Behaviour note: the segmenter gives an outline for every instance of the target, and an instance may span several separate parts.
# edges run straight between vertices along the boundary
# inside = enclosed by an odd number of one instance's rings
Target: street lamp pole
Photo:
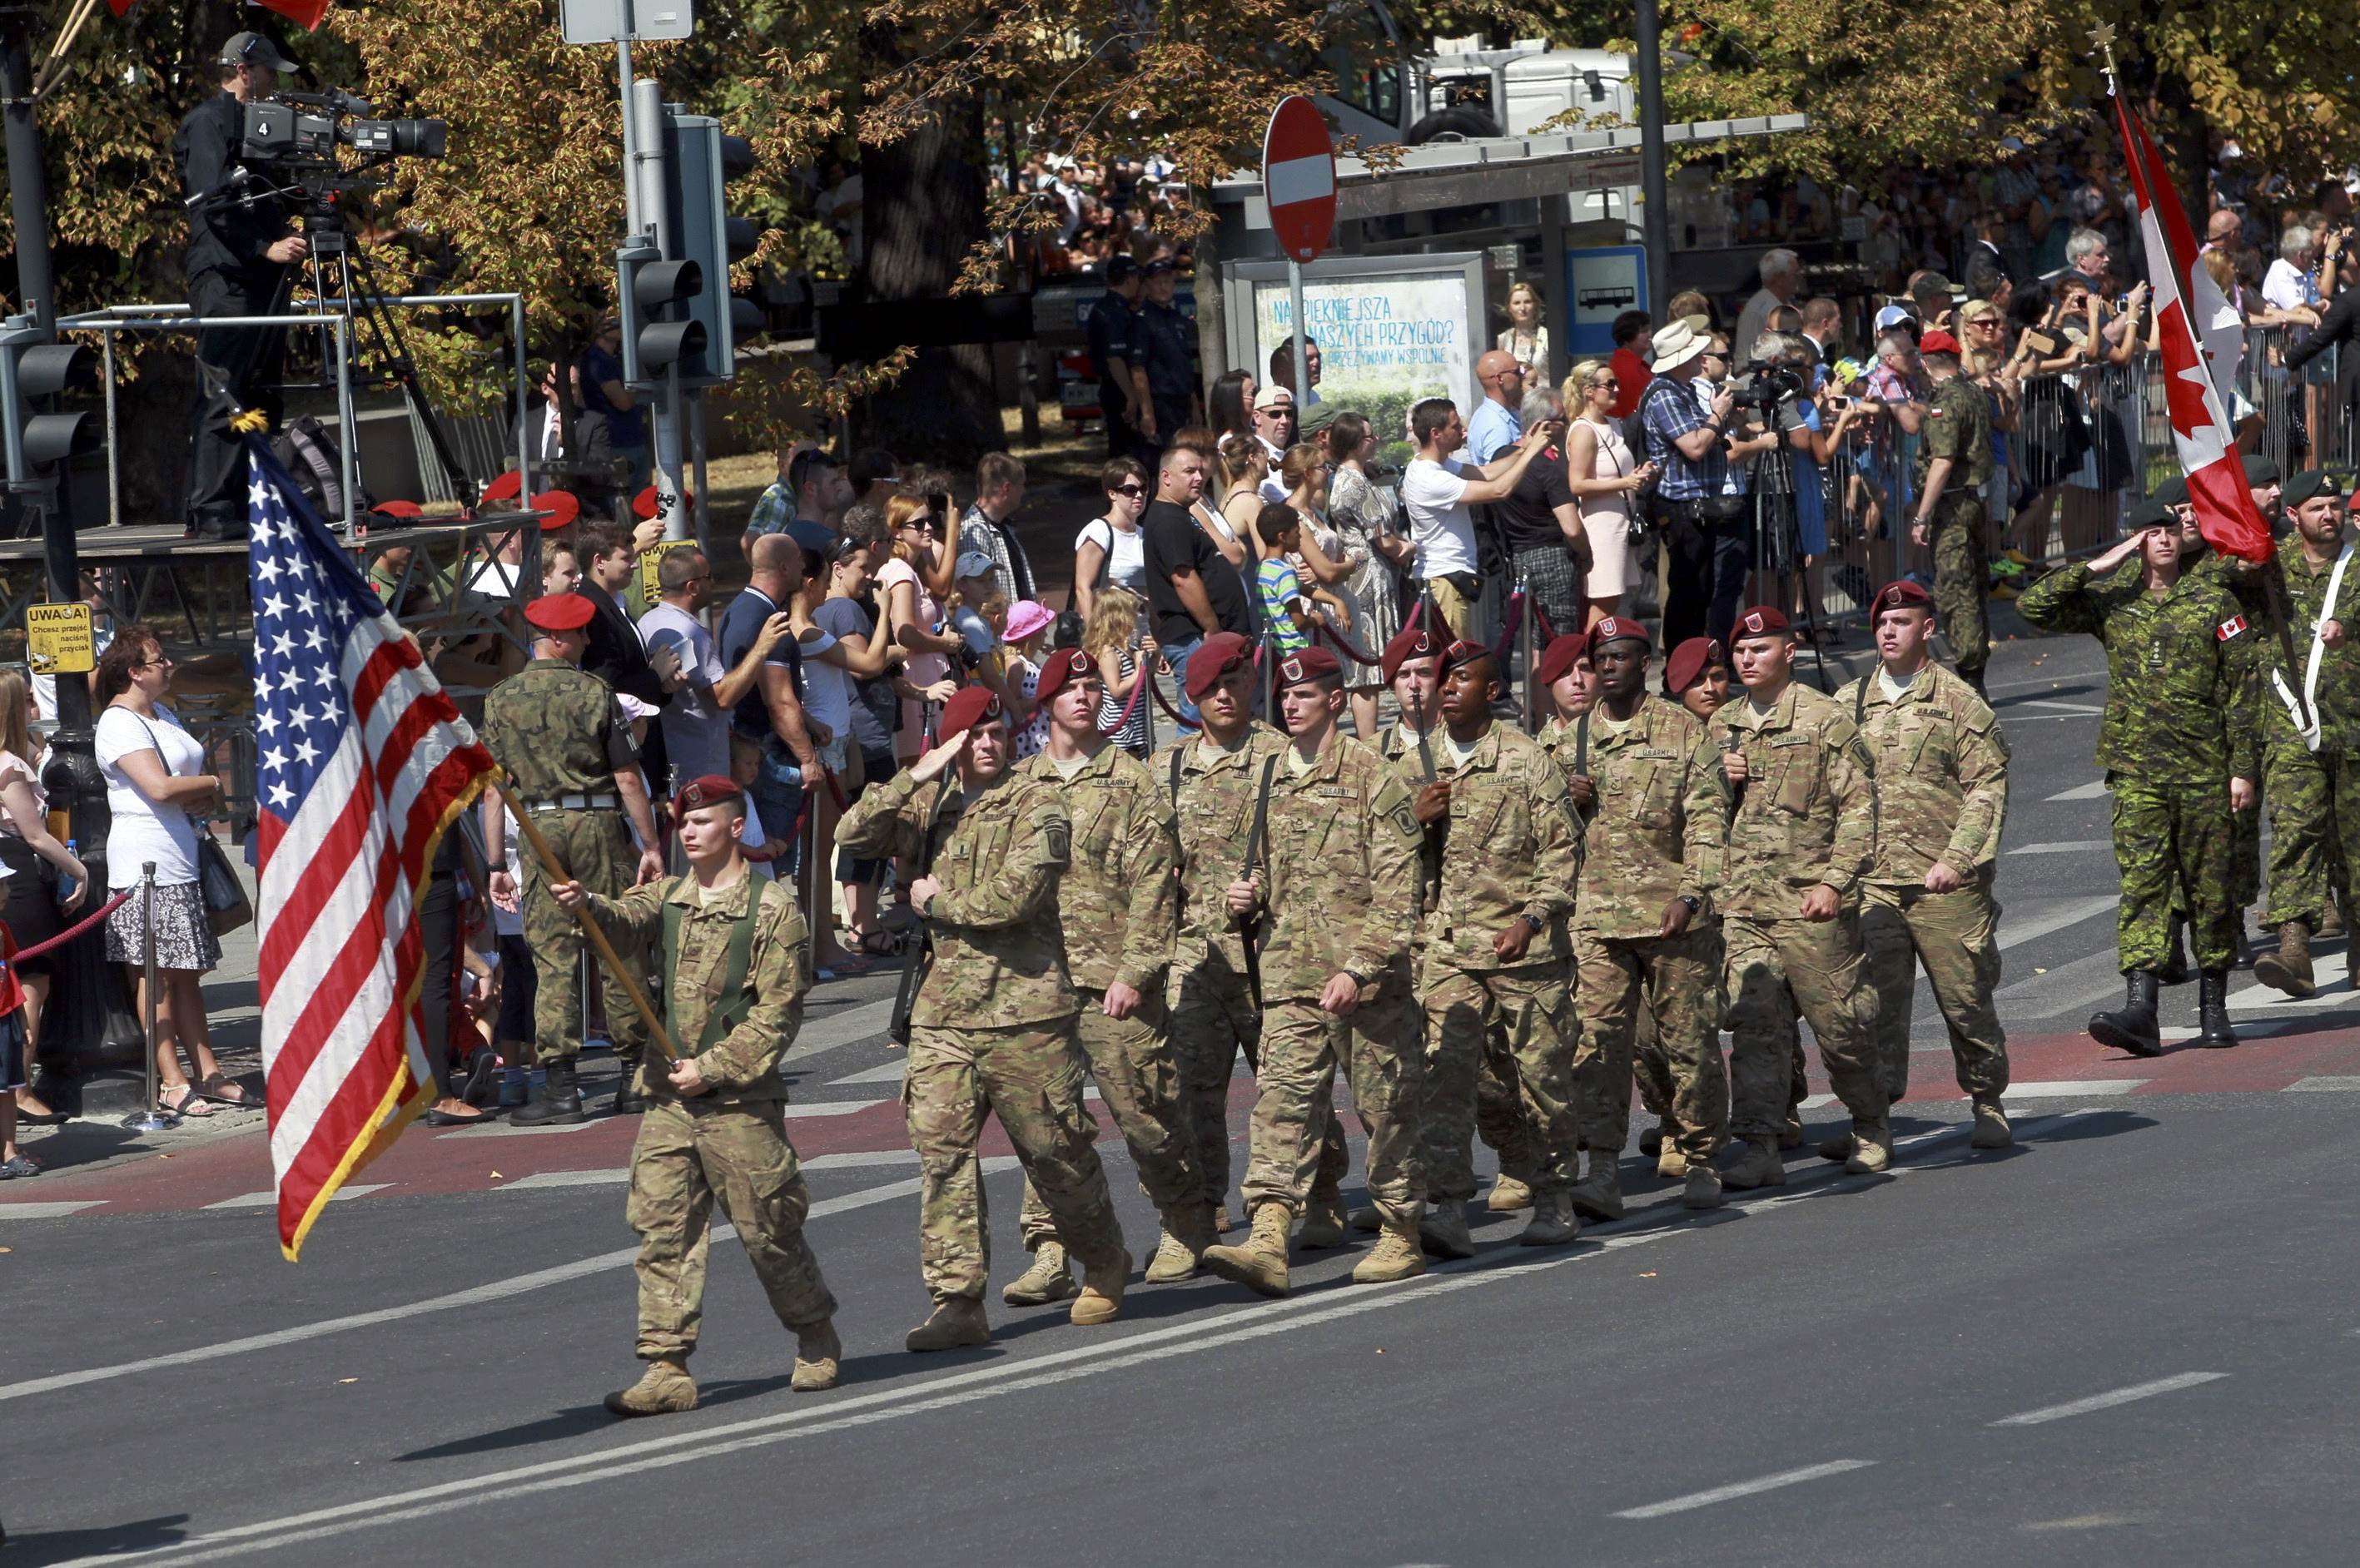
[[[1659,326],[1663,321],[1662,312],[1668,299],[1668,259],[1671,248],[1662,82],[1660,31],[1657,0],[1636,0],[1635,31],[1642,139],[1643,239],[1645,254],[1648,306]]]

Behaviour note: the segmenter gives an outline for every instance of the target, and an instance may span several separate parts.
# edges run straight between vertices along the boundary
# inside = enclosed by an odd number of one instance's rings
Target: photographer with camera
[[[243,158],[246,104],[275,93],[279,73],[295,70],[266,36],[247,30],[229,38],[217,59],[221,89],[183,119],[174,140],[175,159],[188,202],[191,236],[184,258],[191,308],[201,320],[283,313],[292,271],[308,255],[307,240],[293,231],[288,208],[268,180],[249,169]],[[189,524],[193,538],[242,539],[247,523],[245,449],[229,422],[244,408],[257,407],[278,426],[286,336],[283,327],[208,326],[200,332],[196,350],[198,386],[192,426]]]

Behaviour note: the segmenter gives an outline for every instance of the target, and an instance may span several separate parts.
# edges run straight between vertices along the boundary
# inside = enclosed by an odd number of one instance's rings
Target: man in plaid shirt
[[[1667,647],[1705,633],[1713,592],[1715,536],[1723,512],[1734,510],[1722,497],[1728,473],[1723,434],[1734,407],[1733,396],[1724,388],[1708,408],[1699,403],[1692,384],[1699,373],[1710,339],[1683,318],[1654,333],[1654,376],[1639,406],[1648,458],[1661,470],[1651,515],[1662,528],[1666,548],[1663,635]]]

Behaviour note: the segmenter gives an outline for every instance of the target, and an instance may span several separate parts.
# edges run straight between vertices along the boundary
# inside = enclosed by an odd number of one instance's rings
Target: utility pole
[[[1644,246],[1648,308],[1659,326],[1668,297],[1668,261],[1671,246],[1662,85],[1658,0],[1636,0],[1635,35],[1639,82],[1643,169],[1643,243]]]

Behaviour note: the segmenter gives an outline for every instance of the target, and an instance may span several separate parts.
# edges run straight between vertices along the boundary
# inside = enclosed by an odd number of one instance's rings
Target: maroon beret
[[[1593,648],[1601,647],[1609,641],[1633,639],[1651,646],[1651,638],[1643,623],[1633,618],[1611,615],[1603,618],[1590,630],[1590,636]]]
[[[1287,654],[1279,664],[1278,680],[1282,685],[1292,685],[1341,677],[1340,664],[1335,654],[1326,648],[1313,646]]]
[[[1917,582],[1905,578],[1895,580],[1879,589],[1873,602],[1872,621],[1875,615],[1886,611],[1915,607],[1932,608],[1932,599],[1928,590]]]
[[[989,689],[978,684],[970,684],[962,688],[945,702],[937,723],[937,740],[946,743],[985,719],[1000,715],[1000,709],[995,695]]]
[[[1789,633],[1791,629],[1789,618],[1783,611],[1774,606],[1757,606],[1743,612],[1732,630],[1732,640],[1753,636]]]
[[[1557,636],[1546,646],[1538,663],[1536,677],[1542,686],[1552,686],[1572,670],[1578,660],[1591,649],[1592,635],[1586,631]]]
[[[1388,641],[1381,654],[1381,673],[1385,683],[1389,685],[1396,679],[1403,665],[1414,659],[1437,657],[1443,650],[1443,642],[1427,627],[1420,626],[1404,629]]]
[[[1227,672],[1251,659],[1251,644],[1240,634],[1222,631],[1206,638],[1188,659],[1185,670],[1185,691],[1191,702],[1201,701]]]
[[[528,623],[539,629],[552,632],[581,629],[588,625],[594,616],[594,607],[589,600],[574,593],[543,595],[533,600],[525,607],[524,615]]]
[[[1688,639],[1676,646],[1668,657],[1666,676],[1666,688],[1668,695],[1677,698],[1701,679],[1706,670],[1715,663],[1727,664],[1726,654],[1721,645],[1715,639],[1700,637]]]
[[[1479,659],[1493,658],[1494,651],[1488,644],[1470,639],[1459,639],[1452,642],[1444,652],[1438,664],[1438,673],[1446,675],[1453,669]]]
[[[676,815],[683,815],[690,811],[743,800],[743,791],[731,779],[716,775],[705,775],[692,780],[676,792],[672,803]]]
[[[1038,678],[1035,691],[1036,700],[1044,705],[1075,679],[1097,674],[1096,666],[1087,655],[1078,648],[1064,648],[1052,653],[1043,664]]]

